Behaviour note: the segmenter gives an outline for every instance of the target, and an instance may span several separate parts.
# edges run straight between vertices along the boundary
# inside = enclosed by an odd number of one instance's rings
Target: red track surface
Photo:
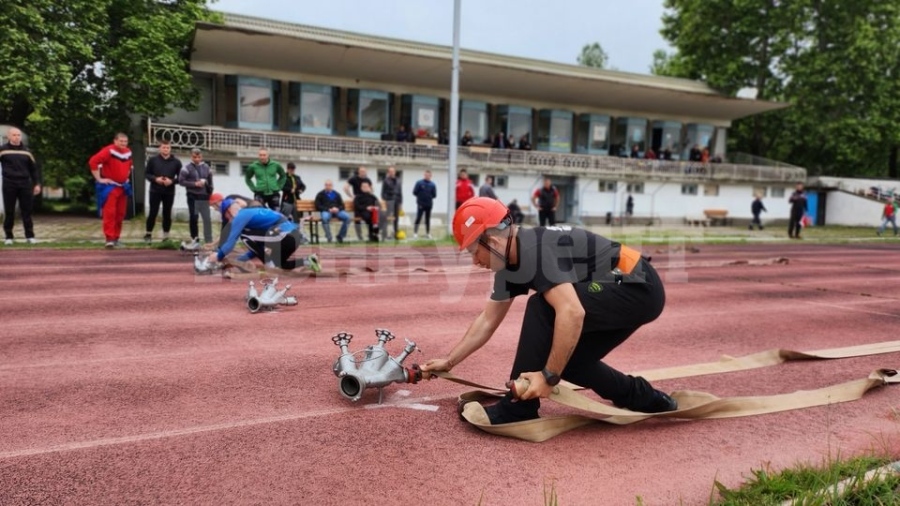
[[[562,505],[586,505],[649,504],[703,504],[711,497],[714,479],[735,487],[754,469],[769,465],[777,468],[873,450],[900,452],[900,390],[882,387],[856,402],[748,418],[686,422],[654,420],[623,427],[598,424],[537,444],[488,435],[457,419],[455,397],[466,388],[441,380],[386,388],[386,404],[377,407],[374,389],[355,405],[340,395],[331,367],[339,352],[329,338],[339,330],[355,333],[351,351],[375,343],[374,328],[385,328],[415,341],[425,353],[412,355],[408,363],[446,353],[479,310],[489,289],[489,273],[473,271],[448,249],[321,249],[326,277],[289,279],[301,305],[265,314],[248,314],[243,305],[247,281],[193,276],[189,258],[170,251],[3,251],[0,262],[0,504],[167,504],[502,505],[541,504],[544,486],[553,482]],[[627,371],[703,362],[777,347],[810,350],[898,339],[900,252],[888,248],[794,245],[703,247],[701,253],[667,253],[646,248],[667,280],[668,303],[664,314],[607,357],[612,364]],[[661,382],[660,388],[706,390],[720,396],[769,394],[815,388],[863,377],[876,367],[900,367],[900,356],[893,354],[832,361],[793,363],[752,371]],[[487,346],[453,371],[467,379],[500,386],[509,371],[525,300],[521,300]],[[752,265],[739,262],[788,258],[789,264]],[[400,338],[387,347],[396,356],[403,344]],[[561,407],[545,403],[545,412],[564,412]]]

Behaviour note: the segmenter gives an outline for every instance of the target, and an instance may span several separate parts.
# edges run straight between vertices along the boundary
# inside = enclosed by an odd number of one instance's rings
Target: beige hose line
[[[634,423],[650,418],[707,419],[739,417],[778,412],[856,400],[873,388],[900,382],[900,377],[894,369],[881,369],[871,372],[867,377],[813,390],[803,390],[785,394],[723,398],[704,392],[685,390],[674,392],[671,396],[678,401],[679,410],[654,414],[639,413],[587,398],[575,391],[581,387],[563,382],[555,388],[549,399],[564,405],[584,411],[594,416],[573,415],[557,416],[492,426],[480,401],[498,398],[505,390],[486,386],[464,380],[444,371],[436,375],[461,384],[490,391],[477,390],[462,394],[459,399],[462,417],[477,427],[489,433],[536,442],[544,441],[569,430],[596,422],[603,422],[621,425]],[[720,361],[631,373],[652,381],[740,371],[776,365],[788,361],[837,359],[900,352],[900,340],[862,345],[805,352],[780,349],[774,349],[741,357],[723,357]]]

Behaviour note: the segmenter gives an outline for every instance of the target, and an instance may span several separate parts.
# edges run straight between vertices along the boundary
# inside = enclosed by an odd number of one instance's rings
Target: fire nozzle
[[[333,365],[333,371],[339,379],[339,390],[342,395],[354,402],[360,400],[366,388],[377,388],[379,395],[377,403],[381,404],[383,399],[383,388],[392,383],[416,383],[422,379],[422,373],[417,364],[410,367],[404,367],[403,362],[412,352],[418,349],[415,343],[407,339],[403,351],[395,357],[391,357],[385,348],[387,342],[394,339],[394,335],[389,331],[384,329],[376,329],[377,343],[357,352],[349,352],[349,346],[353,335],[342,331],[332,337],[333,343],[341,348],[341,354]]]
[[[245,299],[248,310],[252,313],[256,313],[262,310],[272,310],[281,305],[291,306],[299,304],[295,296],[287,296],[286,293],[292,286],[287,284],[282,290],[277,288],[278,278],[271,280],[265,280],[262,290],[258,292],[253,281],[250,281],[247,295]]]

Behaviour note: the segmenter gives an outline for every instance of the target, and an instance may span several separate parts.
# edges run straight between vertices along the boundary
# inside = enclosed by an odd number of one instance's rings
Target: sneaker
[[[168,232],[164,232],[162,236],[162,241],[169,241],[170,239],[169,234]]]
[[[116,247],[115,241],[107,241],[105,244],[105,248],[108,249],[112,249]]]
[[[667,394],[658,390],[654,390],[652,398],[646,405],[630,409],[644,413],[660,413],[664,412],[675,411],[679,408],[676,400]]]
[[[4,245],[9,246],[13,245],[14,244],[14,240],[12,239],[7,239],[4,241]]]
[[[418,234],[416,233],[413,234],[413,239],[418,239]]]
[[[272,260],[270,260],[265,263],[265,267],[268,268],[276,268],[276,266]]]
[[[318,258],[315,254],[307,256],[306,262],[307,266],[312,272],[317,273],[321,271],[321,267]]]
[[[144,241],[149,244],[150,243],[152,242],[152,234],[148,232],[144,236]]]
[[[119,248],[123,246],[123,244],[119,241],[121,240],[116,239],[114,242],[114,247]]]
[[[36,244],[37,242],[37,240],[36,239],[32,237],[33,238],[29,238],[25,241],[29,244]]]
[[[340,236],[339,235],[336,239],[338,244],[343,244],[344,240],[344,238]]]
[[[432,240],[433,238],[433,236],[429,233],[425,235],[428,240]]]

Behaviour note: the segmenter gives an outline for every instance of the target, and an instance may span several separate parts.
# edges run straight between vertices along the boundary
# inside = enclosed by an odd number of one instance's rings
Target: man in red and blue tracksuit
[[[130,178],[133,165],[132,153],[128,146],[128,136],[120,132],[115,135],[113,143],[103,148],[91,157],[88,164],[94,178],[99,211],[103,221],[103,230],[106,241],[105,248],[113,248],[119,245],[119,239],[121,235],[122,225],[126,215],[128,197],[132,195],[132,189]]]

